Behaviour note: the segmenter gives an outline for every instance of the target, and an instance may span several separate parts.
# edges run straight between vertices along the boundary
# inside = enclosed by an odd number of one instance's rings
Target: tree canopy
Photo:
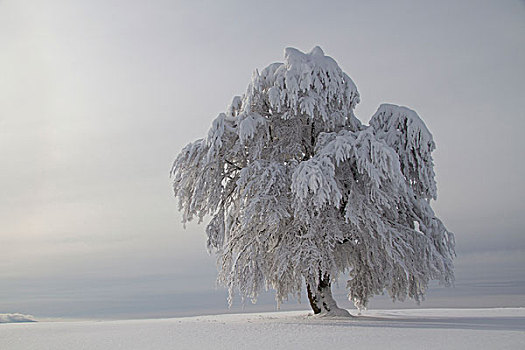
[[[255,300],[261,289],[275,289],[278,302],[300,293],[304,282],[314,294],[342,274],[347,275],[349,296],[358,308],[365,308],[371,296],[387,292],[393,300],[421,299],[430,280],[437,280],[446,285],[453,283],[454,238],[430,207],[437,194],[431,153],[436,148],[432,135],[414,110],[390,104],[382,104],[366,126],[354,116],[354,109],[360,98],[357,87],[332,59],[317,47],[307,54],[292,48],[286,48],[284,63],[275,63],[254,74],[245,94],[234,97],[226,112],[218,114],[205,138],[190,143],[178,155],[171,171],[174,193],[178,198],[184,221],[211,219],[206,228],[208,250],[217,253],[219,274],[218,281],[229,289],[230,299],[237,290],[243,298]]]

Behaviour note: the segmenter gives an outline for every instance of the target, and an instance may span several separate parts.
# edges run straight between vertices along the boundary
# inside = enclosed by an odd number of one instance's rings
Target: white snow
[[[174,196],[178,198],[184,221],[211,219],[206,229],[209,251],[217,253],[218,283],[228,288],[230,299],[236,292],[244,299],[255,300],[262,289],[274,289],[278,303],[302,294],[305,282],[316,293],[322,276],[327,276],[328,286],[343,274],[352,300],[357,307],[365,308],[371,296],[387,293],[394,300],[421,300],[431,279],[449,287],[453,282],[454,236],[434,213],[430,202],[437,196],[432,155],[435,145],[431,134],[418,114],[409,108],[390,104],[381,104],[368,126],[361,123],[354,114],[354,108],[359,101],[359,94],[355,85],[331,57],[325,56],[321,48],[316,47],[308,54],[292,48],[286,48],[284,63],[275,63],[254,74],[244,95],[234,97],[229,107],[214,120],[206,139],[191,143],[182,150],[173,164],[172,172]]]
[[[408,310],[380,310],[368,311],[352,319],[311,317],[304,311],[251,314],[234,314],[150,320],[59,322],[44,322],[25,324],[6,324],[0,326],[0,349],[6,350],[85,349],[304,349],[460,349],[525,349],[525,308],[509,308],[505,309],[430,309]]]
[[[36,321],[33,315],[26,315],[18,313],[10,313],[8,314],[0,314],[0,323],[11,323],[30,322],[34,322]]]

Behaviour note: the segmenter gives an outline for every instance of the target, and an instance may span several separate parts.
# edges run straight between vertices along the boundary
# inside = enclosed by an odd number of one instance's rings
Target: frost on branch
[[[275,289],[277,302],[301,293],[303,282],[307,284],[310,303],[316,313],[342,315],[331,297],[330,284],[342,274],[348,278],[349,296],[359,308],[365,307],[370,297],[386,292],[395,300],[410,298],[421,301],[430,280],[438,280],[447,286],[453,282],[454,237],[432,211],[430,200],[436,198],[432,153],[435,147],[431,134],[417,113],[405,107],[382,104],[366,127],[356,118],[353,111],[360,98],[355,85],[333,60],[317,46],[308,54],[291,48],[285,49],[285,63],[275,63],[254,74],[245,94],[234,97],[229,107],[213,121],[206,138],[189,144],[178,155],[172,167],[173,188],[185,221],[212,217],[206,229],[209,250],[217,253],[220,283],[228,287],[231,297],[237,291],[245,298],[255,300],[261,289]]]
[[[437,190],[434,178],[433,163],[431,153],[436,148],[431,134],[424,123],[414,111],[407,108],[389,104],[382,104],[369,122],[372,129],[373,128],[378,139],[383,139],[399,156],[400,164],[403,174],[409,182],[414,191],[423,197],[437,199]]]

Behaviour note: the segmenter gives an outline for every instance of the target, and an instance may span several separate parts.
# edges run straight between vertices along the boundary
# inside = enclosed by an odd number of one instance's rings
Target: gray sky
[[[215,288],[215,259],[206,254],[203,225],[190,225],[183,230],[170,187],[169,170],[174,157],[185,144],[204,136],[214,116],[223,111],[233,96],[243,93],[254,70],[283,59],[283,48],[290,46],[306,51],[319,44],[353,78],[362,97],[355,113],[365,123],[382,102],[409,106],[418,112],[433,134],[438,148],[434,155],[440,197],[433,207],[457,239],[456,289],[432,288],[423,307],[456,306],[525,306],[525,238],[522,218],[525,207],[525,168],[523,164],[525,119],[525,65],[525,3],[521,1],[212,1],[48,1],[0,0],[0,224],[0,312],[22,312],[44,317],[143,317],[226,311],[225,290]],[[273,310],[275,306],[270,292],[246,310]],[[376,298],[371,307],[414,307],[413,302],[391,304],[386,298]],[[292,302],[284,308],[308,307]]]

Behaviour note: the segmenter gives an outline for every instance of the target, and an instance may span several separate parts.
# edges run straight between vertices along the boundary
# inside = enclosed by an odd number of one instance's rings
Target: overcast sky
[[[205,135],[213,118],[227,107],[232,97],[243,93],[254,70],[283,59],[283,48],[290,46],[306,51],[319,44],[355,82],[362,97],[355,114],[366,124],[380,103],[387,102],[415,108],[433,134],[438,147],[434,155],[439,194],[433,207],[457,239],[456,288],[432,288],[422,307],[459,306],[525,306],[525,237],[523,215],[525,208],[525,137],[525,3],[521,1],[282,1],[117,1],[107,0],[73,1],[0,0],[0,313],[19,312],[45,317],[140,317],[219,312],[226,312],[226,291],[215,288],[215,257],[206,255],[204,225],[182,228],[170,187],[169,168],[182,146]],[[246,310],[274,310],[272,293],[264,294],[258,305]],[[415,307],[413,302],[391,304],[386,298],[377,298],[370,307]],[[341,288],[339,300],[342,305],[350,308]],[[308,308],[292,303],[284,308]]]

